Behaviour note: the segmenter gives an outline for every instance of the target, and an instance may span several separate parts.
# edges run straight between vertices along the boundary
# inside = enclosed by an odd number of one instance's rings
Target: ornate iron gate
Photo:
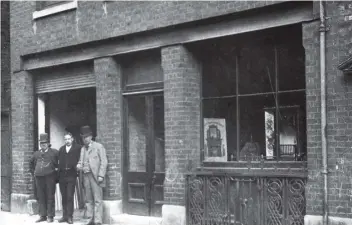
[[[222,173],[217,174],[205,172],[197,172],[192,174],[187,175],[187,194],[186,198],[187,216],[187,224],[190,225],[287,225],[303,225],[305,212],[305,188],[306,178],[302,177],[288,176],[283,177],[271,175],[272,176],[249,176],[238,174],[234,175]]]

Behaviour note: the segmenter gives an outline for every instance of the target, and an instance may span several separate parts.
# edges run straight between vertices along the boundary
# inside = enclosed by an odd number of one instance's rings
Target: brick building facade
[[[63,129],[75,130],[82,123],[91,123],[95,128],[97,139],[105,145],[109,159],[107,186],[104,191],[105,209],[113,218],[120,213],[161,216],[164,224],[177,224],[172,214],[185,212],[186,173],[198,169],[217,171],[225,168],[235,173],[242,173],[248,165],[253,168],[258,164],[240,160],[246,140],[256,140],[259,144],[258,156],[265,158],[268,171],[295,171],[307,179],[305,186],[305,202],[301,217],[305,216],[305,224],[319,224],[326,209],[331,220],[351,222],[352,218],[350,164],[352,157],[350,153],[350,80],[336,67],[351,55],[352,4],[348,2],[325,2],[326,36],[327,125],[328,179],[328,209],[324,208],[323,196],[321,116],[319,2],[242,1],[224,2],[119,2],[110,1],[94,2],[72,1],[49,4],[29,2],[11,2],[10,13],[11,24],[12,156],[12,178],[11,211],[26,212],[24,206],[33,192],[31,177],[28,171],[29,157],[36,147],[38,130],[50,132],[51,141],[59,145]],[[210,153],[205,150],[203,118],[226,118],[227,142],[227,154],[222,155],[222,162],[203,162]],[[67,123],[68,117],[58,119],[44,106],[44,123],[38,116],[38,99],[43,98],[47,104],[55,104],[54,100],[59,92],[71,93],[65,113],[82,113],[82,118]],[[268,118],[275,118],[274,147],[268,147],[269,138],[257,130],[270,130],[263,120],[265,108]],[[86,101],[92,106],[72,107],[80,102],[71,90],[84,91],[96,94]],[[284,108],[295,108],[290,125],[286,125],[277,117]],[[294,154],[284,160],[279,139],[294,148]],[[284,136],[278,130],[291,130],[292,136]],[[302,128],[292,131],[292,124]],[[260,72],[260,78],[252,75]]]

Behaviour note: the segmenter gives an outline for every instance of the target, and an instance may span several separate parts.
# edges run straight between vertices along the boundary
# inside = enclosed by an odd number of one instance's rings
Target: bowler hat
[[[48,143],[49,141],[49,135],[46,133],[41,133],[39,138],[39,142],[44,143]]]
[[[88,126],[82,126],[80,129],[80,135],[83,137],[91,136],[92,135],[92,131],[90,127]]]

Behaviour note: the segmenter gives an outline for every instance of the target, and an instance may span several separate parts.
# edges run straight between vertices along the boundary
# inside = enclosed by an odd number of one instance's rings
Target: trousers
[[[42,217],[54,217],[55,215],[55,202],[56,180],[56,174],[54,173],[49,175],[43,176],[36,176],[35,179],[36,181],[37,195],[39,206],[39,215]]]
[[[67,218],[71,218],[73,217],[74,205],[74,197],[76,182],[76,177],[74,176],[65,176],[60,173],[60,179],[59,184],[60,190],[62,197],[63,217],[67,219]]]
[[[88,173],[84,173],[83,176],[83,181],[85,196],[87,211],[87,217],[90,222],[98,223],[102,223],[103,206],[102,203],[103,192],[102,187],[100,187],[97,181],[94,177],[92,173]]]

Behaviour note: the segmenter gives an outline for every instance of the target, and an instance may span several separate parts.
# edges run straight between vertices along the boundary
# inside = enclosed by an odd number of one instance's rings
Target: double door
[[[129,214],[149,216],[161,216],[161,210],[163,199],[163,186],[165,175],[164,120],[164,101],[162,93],[158,94],[153,94],[128,96],[124,98],[125,111],[124,114],[124,168],[124,210]]]

